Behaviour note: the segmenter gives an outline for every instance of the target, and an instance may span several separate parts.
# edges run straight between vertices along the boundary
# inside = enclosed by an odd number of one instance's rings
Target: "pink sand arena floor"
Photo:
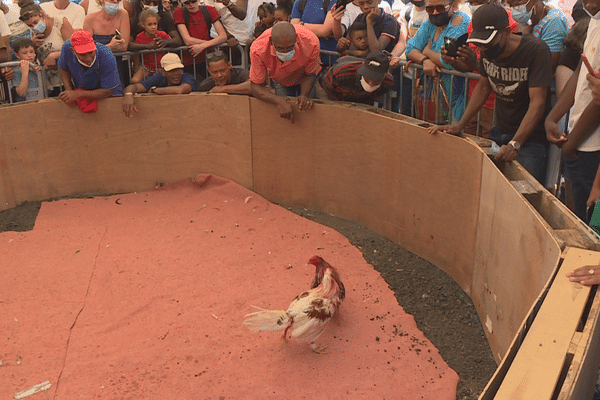
[[[341,234],[302,218],[227,180],[213,176],[202,176],[143,193],[88,199],[74,199],[43,203],[33,232],[0,234],[2,273],[0,293],[0,399],[12,399],[14,394],[47,380],[52,384],[48,391],[32,395],[30,399],[383,399],[455,399],[458,378],[416,326],[413,317],[405,313],[381,276]],[[316,344],[327,347],[327,354],[314,354],[306,344],[282,340],[280,333],[252,333],[242,322],[244,315],[256,310],[251,306],[284,310],[296,295],[309,288],[315,268],[305,264],[312,255],[319,255],[338,269],[348,294],[337,316],[333,318]]]

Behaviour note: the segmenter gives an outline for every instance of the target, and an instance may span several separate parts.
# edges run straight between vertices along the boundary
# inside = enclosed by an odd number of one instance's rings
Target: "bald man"
[[[293,109],[283,96],[297,96],[296,103],[301,111],[312,108],[312,102],[309,97],[321,68],[319,39],[314,33],[300,25],[293,25],[288,22],[278,22],[272,28],[267,30],[257,39],[253,42],[250,52],[251,64],[250,72],[251,88],[253,96],[264,101],[277,105],[281,117],[294,122]],[[281,86],[277,91],[278,95],[271,92],[266,85],[268,77]]]

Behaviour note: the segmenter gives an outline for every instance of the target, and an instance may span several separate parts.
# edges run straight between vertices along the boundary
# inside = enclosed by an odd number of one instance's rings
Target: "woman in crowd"
[[[66,17],[51,17],[44,13],[40,6],[34,3],[34,0],[19,0],[20,12],[20,18],[26,25],[30,27],[33,33],[32,39],[36,45],[36,51],[39,62],[45,66],[47,70],[47,76],[52,95],[56,95],[60,89],[61,82],[57,67],[57,61],[60,56],[63,43],[72,36],[73,29]]]
[[[442,60],[440,51],[445,42],[445,37],[458,38],[467,33],[470,17],[459,11],[455,11],[455,4],[450,0],[427,0],[425,9],[429,16],[429,20],[424,22],[415,35],[407,42],[406,55],[412,61],[423,66],[423,71],[426,76],[441,80],[446,95],[451,98],[453,120],[458,121],[462,117],[465,106],[465,98],[464,94],[465,80],[463,77],[452,79],[451,75],[443,74],[439,77],[441,69],[453,69],[453,67]],[[443,97],[439,95],[438,102]]]

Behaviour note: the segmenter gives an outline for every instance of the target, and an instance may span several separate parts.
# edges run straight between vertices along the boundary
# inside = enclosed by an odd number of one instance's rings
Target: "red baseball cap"
[[[71,44],[75,51],[79,54],[89,53],[96,50],[96,45],[92,36],[91,33],[85,30],[77,30],[72,34],[71,39]]]

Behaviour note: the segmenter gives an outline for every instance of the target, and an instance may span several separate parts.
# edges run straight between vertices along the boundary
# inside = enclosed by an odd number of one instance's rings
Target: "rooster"
[[[308,342],[315,353],[324,353],[326,348],[317,348],[315,341],[323,332],[327,323],[337,310],[345,296],[345,289],[336,270],[319,256],[314,256],[307,263],[316,266],[315,277],[310,290],[303,292],[292,301],[287,310],[267,310],[263,309],[245,316],[244,324],[248,325],[254,332],[261,331],[274,332],[284,330],[283,339],[287,339],[288,331],[297,341]]]

